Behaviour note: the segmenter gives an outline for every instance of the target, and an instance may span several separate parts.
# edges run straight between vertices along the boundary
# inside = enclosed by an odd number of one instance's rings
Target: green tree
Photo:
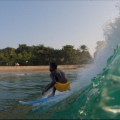
[[[85,45],[81,45],[80,48],[82,51],[83,52],[88,50],[88,47]]]
[[[79,49],[76,50],[73,45],[66,45],[61,48],[63,49],[55,49],[51,47],[46,47],[42,44],[40,44],[36,46],[28,46],[25,44],[19,44],[18,48],[17,49],[9,47],[5,48],[0,50],[0,65],[5,65],[6,63],[7,62],[12,63],[12,64],[16,62],[20,63],[20,65],[44,65],[48,65],[50,61],[54,61],[58,63],[59,64],[76,64],[87,63],[91,58],[90,54],[86,45],[82,45]],[[26,61],[28,61],[27,64],[26,63]],[[81,51],[82,49],[82,53]]]
[[[75,51],[74,46],[70,45],[65,45],[67,46],[63,46],[62,51],[63,49],[65,63],[68,64],[70,63],[71,65],[74,61],[74,59],[76,55],[76,49]]]

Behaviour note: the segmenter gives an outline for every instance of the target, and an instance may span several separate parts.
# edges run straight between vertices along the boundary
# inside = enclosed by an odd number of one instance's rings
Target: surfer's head
[[[49,68],[50,72],[51,72],[57,69],[57,64],[54,62],[50,62],[50,70]]]

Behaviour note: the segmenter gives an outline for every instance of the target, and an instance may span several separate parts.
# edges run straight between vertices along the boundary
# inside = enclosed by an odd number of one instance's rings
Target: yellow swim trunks
[[[70,82],[62,83],[56,82],[56,84],[54,85],[56,89],[57,90],[61,92],[68,90],[68,89],[70,86]]]

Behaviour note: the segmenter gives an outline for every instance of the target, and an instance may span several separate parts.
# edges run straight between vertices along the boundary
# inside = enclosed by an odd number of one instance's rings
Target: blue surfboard
[[[64,95],[65,94],[60,94],[56,95],[52,97],[47,98],[43,98],[31,101],[20,101],[18,102],[24,105],[30,105],[42,102],[45,102],[56,98]]]

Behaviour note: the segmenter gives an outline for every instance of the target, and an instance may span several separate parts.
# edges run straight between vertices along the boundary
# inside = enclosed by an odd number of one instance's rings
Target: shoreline
[[[49,66],[45,65],[47,66],[0,66],[0,72],[15,72],[30,71],[49,71]],[[89,66],[89,64],[84,64],[80,65],[58,65],[58,69],[65,70],[66,70],[81,69],[87,66]]]

